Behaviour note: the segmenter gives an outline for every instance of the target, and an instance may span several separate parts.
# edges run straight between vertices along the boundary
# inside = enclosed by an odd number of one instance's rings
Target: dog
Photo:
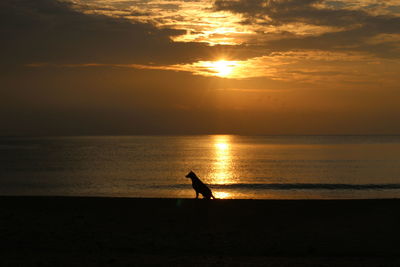
[[[205,185],[197,176],[193,171],[191,171],[184,177],[189,178],[192,180],[192,186],[194,189],[196,193],[196,199],[198,199],[199,193],[202,194],[202,195],[204,199],[208,199],[212,198],[215,199],[210,188]]]

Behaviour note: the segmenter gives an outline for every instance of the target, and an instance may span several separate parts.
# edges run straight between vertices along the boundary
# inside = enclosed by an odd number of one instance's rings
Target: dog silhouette
[[[194,189],[196,193],[196,199],[198,199],[199,193],[202,194],[202,195],[204,199],[208,199],[212,198],[215,199],[210,188],[205,185],[197,176],[193,171],[191,171],[184,177],[189,178],[192,180],[192,186]]]

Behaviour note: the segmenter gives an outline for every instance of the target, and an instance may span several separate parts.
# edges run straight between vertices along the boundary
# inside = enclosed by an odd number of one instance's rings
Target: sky
[[[0,0],[0,135],[73,135],[186,134],[327,135],[400,134],[400,0],[160,0]]]

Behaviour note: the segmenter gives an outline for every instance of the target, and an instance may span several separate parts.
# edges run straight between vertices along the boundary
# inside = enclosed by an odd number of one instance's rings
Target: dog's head
[[[189,178],[191,178],[192,179],[196,177],[197,177],[195,173],[192,171],[191,171],[184,177]]]

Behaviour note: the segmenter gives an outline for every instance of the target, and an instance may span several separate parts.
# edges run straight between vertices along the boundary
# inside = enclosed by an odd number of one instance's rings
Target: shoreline
[[[0,199],[40,199],[44,198],[51,199],[63,199],[67,200],[80,199],[85,200],[83,199],[114,200],[124,200],[139,201],[150,200],[154,201],[159,200],[159,201],[184,200],[191,201],[189,200],[200,201],[204,200],[200,194],[199,199],[196,200],[195,197],[148,197],[147,196],[141,197],[133,197],[121,195],[122,196],[95,195],[48,195],[13,195],[0,195]],[[356,198],[345,198],[347,197],[339,198],[330,197],[322,198],[313,197],[307,198],[283,198],[277,197],[279,198],[221,198],[211,199],[208,201],[231,201],[235,202],[248,201],[265,201],[269,202],[280,201],[284,202],[287,201],[297,201],[301,202],[306,201],[319,202],[317,201],[328,202],[333,202],[337,201],[340,202],[347,201],[351,202],[366,201],[399,201],[400,206],[400,197],[397,198],[395,197]]]
[[[305,266],[322,264],[326,266],[381,266],[385,264],[400,265],[400,252],[398,248],[400,217],[398,210],[400,199],[326,200],[283,200],[229,199],[205,200],[165,198],[131,198],[40,196],[0,196],[1,255],[0,265],[45,266],[56,265],[60,266],[83,265],[93,266],[106,265],[115,266],[155,264],[180,266],[198,264],[209,266],[225,265],[234,266],[238,263],[259,265],[280,266]]]

